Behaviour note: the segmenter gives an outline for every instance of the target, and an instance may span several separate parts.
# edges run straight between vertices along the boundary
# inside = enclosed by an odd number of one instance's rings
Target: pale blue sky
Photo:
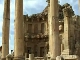
[[[35,13],[39,13],[42,12],[42,11],[46,6],[47,5],[46,0],[22,0],[24,1],[23,8],[24,14],[29,14],[30,15]],[[10,39],[9,37],[10,43],[9,41],[10,47],[9,45],[10,50],[13,49],[14,49],[14,20],[15,6],[15,0],[11,0],[11,4],[10,9],[11,9],[10,16]],[[75,14],[79,15],[77,14],[79,14],[78,1],[79,0],[59,0],[61,5],[65,4],[66,3],[72,4],[71,5],[72,7],[75,12]],[[0,0],[0,47],[2,44],[2,30],[3,16],[4,4],[4,0]]]

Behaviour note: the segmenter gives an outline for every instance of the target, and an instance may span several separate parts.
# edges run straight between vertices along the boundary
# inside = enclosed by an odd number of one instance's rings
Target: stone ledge
[[[64,55],[60,56],[63,57],[65,59],[78,59],[78,56],[76,55]]]

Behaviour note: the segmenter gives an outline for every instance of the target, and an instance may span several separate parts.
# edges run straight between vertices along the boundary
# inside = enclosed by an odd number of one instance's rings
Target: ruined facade
[[[41,58],[45,59],[49,57],[49,60],[57,60],[70,59],[77,60],[79,55],[80,58],[80,40],[79,42],[80,34],[80,28],[79,30],[80,20],[79,22],[80,17],[75,15],[73,10],[71,6],[67,3],[62,6],[58,4],[58,0],[47,0],[48,4],[48,5],[41,13],[30,15],[32,16],[24,15],[23,14],[23,0],[16,0],[15,3],[15,18],[14,27],[15,25],[14,34],[14,53],[10,54],[9,53],[9,35],[10,13],[10,0],[5,0],[4,3],[5,1],[4,9],[3,26],[2,44],[2,55],[1,59],[4,60],[13,60],[11,59],[18,60],[23,60],[27,58],[28,56],[29,58],[29,60],[33,60],[35,59],[34,56],[38,58],[39,57],[43,57]]]
[[[48,41],[48,24],[47,20],[48,22],[47,16],[48,15],[44,13],[40,13],[38,14],[33,14],[32,16],[24,15],[24,32],[25,38],[24,36],[25,40],[25,43],[26,41],[25,46],[26,46],[25,51],[26,52],[30,54],[30,53],[34,53],[36,57],[38,56],[42,56],[40,57],[44,56],[45,51],[44,53],[45,49],[46,46],[45,45]]]
[[[49,34],[48,19],[48,10],[49,6],[47,6],[43,11],[43,12],[36,14],[30,15],[32,16],[24,15],[24,32],[25,48],[25,53],[27,53],[27,55],[31,53],[34,53],[35,57],[42,57],[46,55],[44,54],[49,52],[49,36],[48,38]],[[69,6],[71,5],[67,3],[63,5],[64,6],[59,5],[58,17],[59,25],[59,39],[61,47],[61,54],[63,54],[63,55],[67,53],[68,54],[72,55],[76,54],[80,56],[79,50],[80,44],[79,46],[80,42],[79,44],[80,40],[79,42],[80,33],[79,35],[80,31],[79,27],[80,23],[80,20],[79,22],[80,17],[75,15],[73,10],[71,6]],[[63,10],[64,8],[64,12]]]

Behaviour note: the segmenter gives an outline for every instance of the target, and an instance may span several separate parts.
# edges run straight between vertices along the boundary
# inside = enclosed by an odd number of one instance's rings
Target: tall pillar
[[[6,60],[6,55],[10,54],[9,53],[9,33],[10,21],[10,0],[4,0],[4,10],[3,21],[2,34],[2,60]]]
[[[61,48],[59,47],[61,46],[59,40],[59,27],[58,14],[58,0],[50,0],[50,10],[49,23],[49,47],[51,59],[56,59],[56,57],[60,55],[61,52],[60,51]]]
[[[14,47],[14,60],[19,60],[23,59],[24,53],[24,37],[23,24],[23,0],[15,0],[15,34]]]
[[[47,30],[48,33],[47,34],[49,35],[49,27],[50,15],[50,0],[45,1],[48,2],[48,32]],[[49,54],[50,50],[50,48],[48,52]]]
[[[71,48],[70,45],[71,47],[71,41],[70,43],[71,40],[74,41],[70,38],[72,38],[71,31],[70,27],[71,29],[70,25],[71,27],[70,23],[71,25],[71,19],[72,13],[70,9],[71,8],[66,7],[68,8],[65,7],[63,10],[64,16],[64,53],[67,54],[71,54],[71,50],[70,52]]]

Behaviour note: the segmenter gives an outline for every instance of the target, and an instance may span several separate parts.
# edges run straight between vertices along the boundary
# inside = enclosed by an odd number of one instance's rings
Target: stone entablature
[[[47,21],[47,16],[49,15],[44,13],[40,13],[38,14],[34,14],[30,16],[26,15],[24,15],[26,23],[27,22],[38,22]]]

